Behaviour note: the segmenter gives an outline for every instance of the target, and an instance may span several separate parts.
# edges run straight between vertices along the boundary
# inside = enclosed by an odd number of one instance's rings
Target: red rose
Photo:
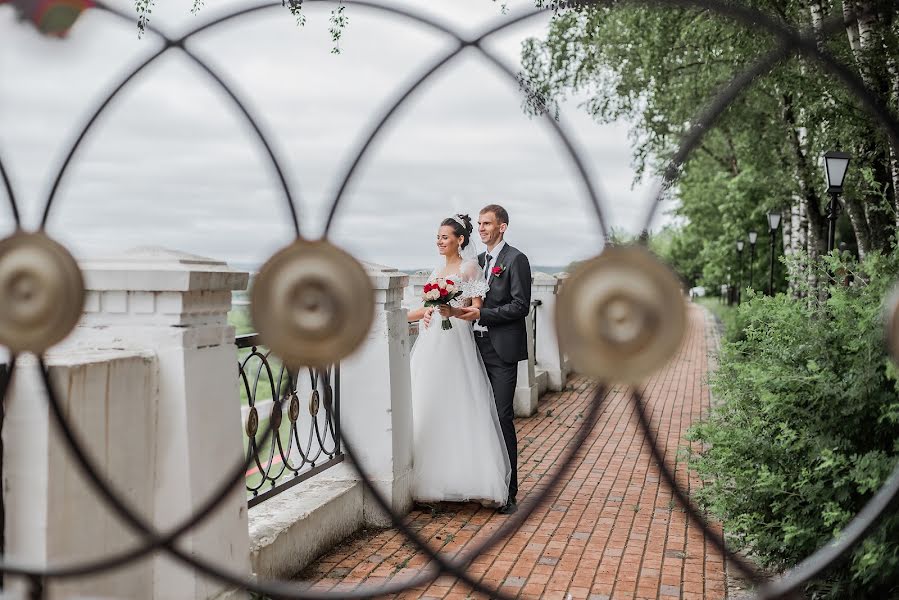
[[[434,288],[433,284],[429,283],[426,283],[423,290],[426,293],[430,291]]]
[[[496,266],[492,268],[492,274],[494,275],[498,275],[502,273],[502,268],[498,266]]]
[[[440,291],[441,298],[448,295],[448,291],[445,289],[441,288]]]
[[[451,280],[447,279],[446,282],[449,285],[454,285],[454,282]]]

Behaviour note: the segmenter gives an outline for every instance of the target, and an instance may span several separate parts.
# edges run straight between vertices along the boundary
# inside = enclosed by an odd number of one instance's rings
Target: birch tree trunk
[[[896,33],[893,29],[894,25],[892,10],[883,10],[882,18],[884,33],[884,46],[886,53],[890,87],[888,91],[888,105],[892,110],[894,114],[899,114],[899,58],[899,41]],[[899,230],[899,139],[893,139],[890,144],[889,152],[891,183],[892,182],[894,226]]]
[[[872,131],[856,149],[856,155],[871,157],[875,189],[866,193],[862,203],[856,198],[845,198],[847,210],[858,241],[860,259],[869,251],[887,249],[891,223],[897,220],[888,218],[888,210],[895,207],[894,183],[899,177],[899,168],[895,163],[895,153],[877,144],[878,132],[872,122]],[[882,98],[886,97],[891,86],[887,86],[884,77],[887,67],[882,28],[877,16],[875,3],[870,0],[843,0],[843,14],[850,19],[854,14],[855,20],[847,25],[847,36],[858,71],[867,89]],[[887,205],[883,202],[882,191],[886,191]],[[858,236],[864,230],[864,238]]]

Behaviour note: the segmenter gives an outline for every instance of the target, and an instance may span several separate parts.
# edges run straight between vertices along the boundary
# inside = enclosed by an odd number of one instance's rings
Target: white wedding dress
[[[504,504],[507,498],[510,473],[510,464],[497,415],[492,388],[474,339],[471,322],[451,318],[452,329],[442,330],[440,314],[435,309],[429,328],[420,323],[420,332],[411,353],[411,373],[413,416],[413,498],[426,502],[453,501],[475,501]],[[443,273],[435,268],[430,280],[445,276],[460,285],[464,295],[453,301],[453,306],[469,305],[473,297],[483,297],[489,289],[477,261],[463,261],[459,273]]]

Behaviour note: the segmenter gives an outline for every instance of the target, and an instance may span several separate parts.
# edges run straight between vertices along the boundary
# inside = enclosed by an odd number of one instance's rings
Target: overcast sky
[[[352,183],[333,230],[335,241],[362,259],[401,268],[426,267],[435,264],[434,235],[440,220],[456,211],[475,215],[483,204],[501,202],[512,215],[507,239],[529,255],[533,264],[559,266],[596,253],[600,247],[598,225],[578,176],[546,123],[523,116],[517,86],[468,49],[409,100],[371,150]],[[143,73],[115,100],[86,140],[64,182],[48,229],[81,256],[107,255],[138,245],[159,245],[244,264],[257,264],[292,238],[284,197],[262,149],[225,96],[185,57],[173,49]],[[452,47],[453,41],[424,27],[350,4],[341,55],[331,55],[327,6],[306,3],[307,25],[299,29],[286,9],[264,10],[192,38],[189,47],[209,61],[252,107],[285,163],[305,234],[320,234],[339,176],[377,114],[429,62]],[[29,227],[36,223],[61,157],[104,91],[160,46],[153,33],[138,41],[135,26],[97,10],[87,11],[65,40],[40,37],[32,27],[18,22],[10,5],[0,6],[0,149]],[[606,203],[607,218],[612,225],[633,231],[645,213],[651,181],[635,186],[627,123],[598,126],[573,103],[564,106],[562,121],[589,162],[587,166]],[[502,17],[498,5],[488,0],[381,0],[445,20],[468,34]],[[245,0],[210,0],[197,17],[190,14],[187,0],[158,0],[151,23],[171,33],[179,33],[236,7],[253,5]],[[488,46],[517,68],[522,39],[544,33],[547,20],[542,16],[493,37]],[[4,204],[0,204],[0,231],[10,231],[12,221]],[[532,4],[525,0],[508,3],[513,13]],[[111,4],[133,14],[129,0],[117,0]]]

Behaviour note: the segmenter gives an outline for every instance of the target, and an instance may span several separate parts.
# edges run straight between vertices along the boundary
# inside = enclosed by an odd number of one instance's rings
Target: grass
[[[693,301],[695,303],[703,306],[712,312],[713,315],[721,321],[725,322],[729,315],[735,310],[736,306],[730,306],[725,303],[722,303],[720,298],[715,296],[696,297]]]

